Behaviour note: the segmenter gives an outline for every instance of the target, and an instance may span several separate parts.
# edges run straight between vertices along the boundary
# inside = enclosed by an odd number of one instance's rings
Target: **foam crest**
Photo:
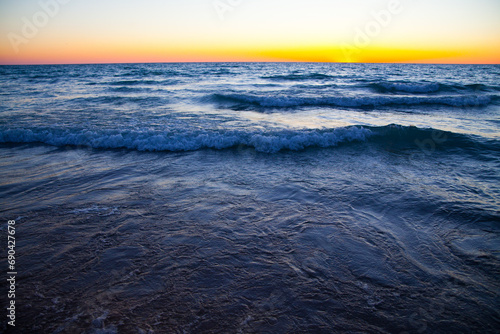
[[[0,143],[42,143],[57,146],[64,146],[69,145],[111,149],[120,148],[144,151],[190,151],[207,148],[214,149],[223,149],[240,146],[254,147],[258,152],[274,153],[283,150],[302,150],[309,147],[332,147],[344,142],[363,141],[372,135],[372,131],[366,128],[353,126],[326,130],[290,130],[256,131],[233,130],[229,131],[187,131],[180,133],[169,133],[130,131],[119,132],[115,131],[88,131],[84,130],[74,131],[51,129],[38,130],[22,129],[0,130]]]

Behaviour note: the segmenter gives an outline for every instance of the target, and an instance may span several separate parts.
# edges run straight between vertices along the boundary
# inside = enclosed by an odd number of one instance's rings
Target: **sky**
[[[367,62],[424,63],[500,63],[500,0],[174,0],[0,0],[0,64],[118,63],[244,61]]]

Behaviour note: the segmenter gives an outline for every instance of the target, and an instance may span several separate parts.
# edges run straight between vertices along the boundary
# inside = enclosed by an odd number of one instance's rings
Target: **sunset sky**
[[[217,61],[310,61],[335,62],[487,63],[500,63],[500,0],[254,0],[149,0],[145,1],[115,0],[0,0],[0,64],[97,63]]]

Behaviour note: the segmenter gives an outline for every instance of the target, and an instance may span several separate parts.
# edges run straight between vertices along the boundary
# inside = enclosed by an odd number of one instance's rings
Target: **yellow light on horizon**
[[[54,15],[40,15],[42,9],[35,0],[0,5],[0,32],[4,37],[16,35],[21,38],[17,54],[10,38],[0,39],[0,64],[81,63],[116,62],[252,61],[343,62],[479,63],[500,64],[500,22],[494,14],[500,7],[498,0],[478,0],[473,4],[463,0],[454,0],[409,2],[405,0],[361,0],[346,2],[342,0],[277,1],[254,0],[235,5],[220,19],[212,5],[204,0],[193,0],[189,3],[152,0],[146,6],[130,0],[109,0],[104,3],[96,0],[81,2],[72,1],[53,9]],[[37,31],[28,35],[29,29]],[[40,27],[25,27],[34,24]]]

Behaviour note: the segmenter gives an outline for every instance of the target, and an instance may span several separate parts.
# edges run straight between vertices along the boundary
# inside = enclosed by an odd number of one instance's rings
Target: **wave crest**
[[[382,82],[378,83],[371,84],[375,91],[384,93],[389,92],[400,92],[416,94],[433,93],[437,92],[441,89],[441,85],[437,83],[409,83],[387,82]]]
[[[348,97],[346,96],[330,97],[302,97],[280,96],[263,96],[247,94],[213,94],[210,99],[215,102],[236,107],[247,107],[256,106],[266,108],[287,108],[307,106],[325,106],[336,107],[359,108],[373,108],[389,106],[436,105],[442,105],[456,107],[479,107],[486,106],[491,103],[492,99],[498,97],[486,95],[479,96],[475,95],[449,96],[365,96]]]
[[[248,131],[195,131],[179,133],[138,132],[132,131],[121,132],[113,131],[91,131],[81,130],[73,132],[65,130],[47,130],[11,129],[0,131],[0,143],[42,143],[57,146],[63,146],[70,145],[97,148],[123,148],[144,151],[191,151],[205,148],[222,149],[240,146],[254,147],[258,152],[274,153],[284,150],[291,150],[298,151],[310,147],[332,147],[344,142],[363,141],[372,135],[372,130],[354,126],[327,130],[302,130]]]
[[[384,81],[380,82],[374,82],[367,85],[377,93],[394,93],[417,94],[449,93],[458,93],[462,94],[466,93],[477,94],[481,92],[495,92],[500,91],[498,86],[489,86],[482,84],[467,84],[463,85],[457,84],[447,84],[435,82],[395,82]]]
[[[334,76],[318,73],[312,73],[308,74],[296,74],[278,75],[264,76],[260,78],[276,81],[297,81],[318,80],[327,80],[335,78]]]
[[[351,126],[331,129],[315,129],[233,130],[174,130],[170,132],[148,131],[85,130],[43,129],[10,129],[0,130],[0,143],[41,143],[56,146],[80,146],[101,149],[126,149],[142,151],[168,151],[175,152],[205,149],[227,149],[237,147],[250,147],[259,152],[274,153],[284,150],[300,151],[311,147],[328,148],[351,142],[368,142],[376,145],[398,147],[404,150],[409,149],[419,149],[428,148],[429,141],[434,141],[435,149],[470,149],[482,152],[492,152],[497,155],[500,150],[500,142],[496,140],[427,128],[419,128],[412,126],[391,125],[376,127]]]

